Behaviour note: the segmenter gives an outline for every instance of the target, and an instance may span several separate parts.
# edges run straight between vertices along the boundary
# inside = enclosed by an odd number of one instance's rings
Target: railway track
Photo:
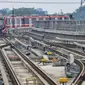
[[[6,43],[1,37],[0,40],[0,84],[2,85],[19,85],[17,84],[16,83],[16,82],[14,78],[12,76],[6,62],[4,61],[3,56],[1,52],[1,48],[6,47],[4,46],[8,46],[8,44],[6,44]],[[2,80],[2,84],[1,83]]]
[[[9,62],[12,67],[14,71],[17,76],[18,79],[21,84],[22,85],[26,85],[30,84],[28,85],[33,84],[33,79],[32,81],[31,78],[34,78],[30,71],[31,70],[27,70],[30,68],[27,68],[26,64],[25,66],[26,62],[22,59],[21,61],[21,58],[18,57],[20,57],[15,50],[13,52],[10,48],[10,50],[6,49],[5,51],[3,48],[3,51],[5,55],[6,57],[7,55],[7,59],[9,57],[10,62],[9,60]],[[28,83],[28,79],[30,79],[30,81]],[[16,53],[17,54],[14,53],[15,51]],[[13,56],[14,56],[14,57],[13,58]],[[10,59],[11,59],[12,60],[10,60]],[[31,84],[30,82],[31,81]],[[38,83],[38,82],[37,81],[37,83]],[[36,83],[35,82],[35,84],[36,84]]]
[[[61,45],[57,45],[56,43],[52,43],[46,40],[44,40],[44,42],[45,44],[54,46],[59,47],[66,50],[66,51],[70,52],[75,55],[76,58],[83,59],[85,55],[85,53],[81,52],[75,50]],[[30,37],[28,36],[24,36],[21,38],[27,39]],[[37,40],[39,40],[38,37]],[[39,37],[41,36],[36,36]],[[32,35],[32,37],[33,37],[33,36]],[[55,50],[56,50],[56,49],[55,48]]]
[[[81,70],[80,71],[78,75],[76,77],[71,84],[72,85],[77,85],[75,84],[80,85],[81,85],[82,81],[83,82],[82,78],[84,75],[85,70],[85,66],[83,62],[79,60],[75,59],[75,63],[79,65]],[[69,56],[65,54],[62,55],[62,53],[54,49],[50,48],[50,49],[54,51],[58,54],[66,58]],[[74,54],[76,51],[73,50]],[[67,50],[69,50],[68,48]],[[52,44],[51,43],[51,45],[52,45]],[[70,51],[71,51],[71,50],[70,49]],[[78,53],[78,52],[77,51],[77,53]]]
[[[72,85],[76,85],[76,84],[80,85],[82,82],[82,78],[80,78],[84,76],[85,66],[85,65],[82,61],[75,59],[75,63],[79,65],[81,70],[80,71],[80,72],[76,77],[71,84]],[[55,52],[61,56],[64,56],[62,57],[68,58],[68,55],[64,54],[61,54],[63,53],[56,50],[57,49],[49,48],[50,49]]]
[[[71,48],[68,48],[68,47],[61,45],[57,45],[61,48],[63,48],[70,51],[71,52],[81,55],[84,59],[85,57],[85,53],[83,52],[77,51],[79,50],[75,50]]]
[[[80,59],[85,58],[84,55],[85,57],[85,53],[81,52],[77,50],[75,50],[71,48],[65,47],[67,46],[59,45],[60,44],[56,45],[58,44],[53,44],[45,40],[45,43],[53,46],[56,46],[56,48],[58,47],[69,52],[71,52],[71,53],[80,57]],[[54,49],[56,50],[58,49]],[[77,56],[76,58],[78,58]]]
[[[78,51],[67,47],[65,46],[55,44],[57,43],[52,43],[46,40],[40,39],[42,40],[39,39],[37,37],[41,38],[39,37],[42,37],[36,33],[34,33],[38,36],[36,37],[37,36],[32,35],[34,36],[30,36],[34,38],[35,36],[37,39],[37,40],[41,40],[39,41],[43,40],[45,44],[47,44],[55,46],[66,49],[67,50],[75,54],[76,52],[77,56],[81,57],[80,56],[82,55],[81,59],[82,58],[84,58],[85,54],[85,53],[81,52]],[[21,38],[25,39],[29,39],[30,34],[29,36],[25,36],[24,34],[23,38],[21,35]],[[18,37],[18,36],[17,35],[17,37]],[[20,36],[19,35],[19,37],[20,37]]]
[[[71,85],[81,85],[82,81],[82,78],[80,77],[83,77],[85,72],[85,66],[82,61],[75,59],[74,62],[75,63],[80,66],[80,70],[81,69],[79,73],[76,77],[75,79],[74,77],[73,83],[72,81]],[[50,49],[54,51],[61,56],[66,57],[64,58],[68,58],[68,55],[64,54],[61,53],[63,52],[60,52],[50,48]]]
[[[0,73],[1,71],[0,76],[0,82],[3,81],[1,82],[5,85],[14,85],[12,80],[11,79],[7,69],[3,60],[0,55]]]
[[[39,68],[35,64],[34,65],[32,61],[30,61],[30,59],[27,58],[28,57],[21,53],[17,48],[13,46],[13,47],[19,53],[19,55],[21,55],[19,56],[21,60],[22,59],[23,62],[26,62],[26,65],[28,67],[28,65],[27,65],[29,63],[29,66],[30,66],[33,68],[32,70],[34,69],[35,71],[34,71],[35,73],[34,74],[35,74],[35,76],[37,76],[37,78],[39,78],[39,79],[42,83],[41,85],[56,85],[56,83],[46,74]],[[3,53],[4,51],[2,52],[4,56],[6,56],[6,57],[3,58],[7,58],[7,59],[4,60],[8,60],[8,62],[10,62],[9,59],[7,57],[6,53]],[[11,67],[13,68],[14,65],[12,64],[12,65],[10,63]],[[21,58],[20,56],[22,56]],[[18,79],[18,78],[15,78]],[[42,76],[40,77],[40,76]],[[5,55],[4,54],[5,54]],[[16,64],[17,65],[17,64]],[[13,71],[14,71],[14,70]],[[15,73],[15,72],[14,72]],[[16,85],[17,85],[17,84]]]
[[[75,79],[73,81],[71,85],[77,85],[75,84],[80,85],[81,85],[84,80],[83,79],[84,75],[85,77],[85,53],[83,53],[73,49],[60,45],[53,44],[46,41],[45,40],[46,44],[53,45],[53,46],[60,47],[61,48],[60,53],[59,50],[50,48],[50,49],[54,51],[60,55],[66,57],[67,59],[69,51],[70,53],[74,54],[75,61],[74,62],[81,67],[79,68],[82,69]],[[64,51],[63,54],[61,50],[62,50],[62,49],[68,52],[66,53],[68,54],[64,54]],[[75,57],[75,55],[76,55],[76,56]],[[79,59],[79,60],[78,61],[78,59]]]
[[[25,61],[27,61],[27,63],[28,63],[34,68],[36,72],[39,72],[37,73],[43,77],[41,78],[43,78],[51,85],[56,85],[56,83],[43,71],[32,62],[27,56],[22,53],[21,52],[21,51],[14,46],[13,48],[22,56]],[[46,85],[46,84],[45,83],[45,85]]]

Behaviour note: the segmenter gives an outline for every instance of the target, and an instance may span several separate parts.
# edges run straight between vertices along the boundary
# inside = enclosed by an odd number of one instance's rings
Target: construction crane
[[[85,0],[81,0],[81,8],[82,6],[85,1]]]

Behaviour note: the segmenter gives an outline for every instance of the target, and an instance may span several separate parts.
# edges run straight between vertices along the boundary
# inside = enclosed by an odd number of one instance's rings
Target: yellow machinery
[[[47,62],[47,59],[43,58],[42,57],[41,62]]]
[[[61,78],[60,77],[59,82],[64,85],[65,84],[66,85],[67,81],[68,83],[68,78]]]
[[[52,52],[47,52],[48,55],[52,55],[54,53]]]

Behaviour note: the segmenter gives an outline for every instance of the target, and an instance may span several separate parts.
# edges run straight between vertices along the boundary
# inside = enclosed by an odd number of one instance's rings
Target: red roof
[[[9,16],[5,18],[50,18],[48,17],[53,18],[68,18],[69,16],[64,15],[60,15],[54,16],[50,15],[52,16],[14,16],[16,17]]]

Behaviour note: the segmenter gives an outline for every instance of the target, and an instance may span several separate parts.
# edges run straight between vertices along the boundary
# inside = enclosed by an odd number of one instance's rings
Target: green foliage
[[[9,11],[9,9],[7,8],[2,8],[4,9],[0,9],[0,14],[5,15],[7,15]]]
[[[18,16],[22,16],[35,15],[46,15],[47,13],[45,10],[44,12],[42,8],[41,11],[39,7],[39,9],[31,8],[27,8],[21,7],[23,8],[14,9],[14,15]],[[0,9],[0,13],[4,15],[12,15],[13,10],[9,10],[8,8],[3,8],[5,9]]]
[[[73,15],[76,20],[85,20],[85,6],[81,7],[75,10],[77,11],[73,12]]]

